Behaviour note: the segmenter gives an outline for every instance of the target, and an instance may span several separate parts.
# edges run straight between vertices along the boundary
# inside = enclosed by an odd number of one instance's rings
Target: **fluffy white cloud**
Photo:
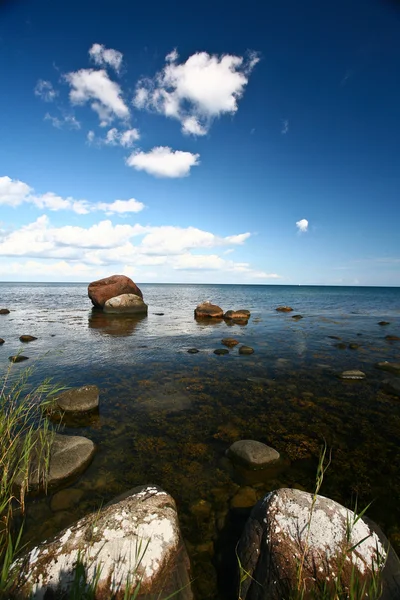
[[[89,50],[89,55],[96,65],[102,66],[106,66],[108,65],[115,69],[116,72],[119,73],[122,63],[123,58],[123,54],[117,50],[104,48],[106,47],[101,44],[95,43]]]
[[[120,214],[131,213],[135,213],[139,212],[145,208],[144,204],[132,198],[128,200],[117,200],[111,203],[98,203],[97,206],[98,210],[104,211],[108,214],[113,214],[115,213]]]
[[[52,83],[45,80],[39,79],[34,89],[35,95],[39,97],[46,102],[50,102],[54,101],[58,93],[53,87]]]
[[[18,180],[12,180],[9,176],[0,177],[0,205],[6,205],[10,206],[15,207],[23,203],[32,190],[27,184]]]
[[[80,122],[72,115],[65,115],[60,118],[59,117],[53,116],[46,112],[44,119],[50,121],[55,128],[60,129],[65,126],[71,129],[75,129],[77,130],[81,128]]]
[[[296,222],[296,227],[297,227],[299,232],[307,232],[308,230],[309,223],[307,219],[302,219]]]
[[[104,140],[104,143],[108,145],[120,145],[124,147],[129,148],[133,146],[135,142],[140,139],[140,134],[138,130],[134,128],[132,129],[128,129],[124,131],[120,131],[116,128],[113,128],[108,131]]]
[[[126,160],[127,165],[132,167],[140,171],[142,170],[157,177],[179,178],[187,176],[189,174],[191,167],[199,165],[199,154],[192,154],[191,152],[179,151],[175,151],[168,147],[156,147],[146,153],[142,151],[133,152]]]
[[[66,81],[70,84],[71,88],[69,96],[71,103],[77,105],[92,101],[91,107],[98,113],[100,120],[100,124],[104,126],[111,122],[115,116],[123,120],[129,117],[129,110],[122,98],[122,91],[119,85],[111,80],[105,70],[82,69],[78,71],[69,73],[65,77]]]
[[[183,63],[178,63],[178,52],[174,50],[166,56],[166,64],[163,70],[152,79],[143,79],[138,83],[133,101],[136,108],[153,110],[166,116],[176,118],[181,122],[183,131],[194,135],[205,135],[208,130],[213,119],[224,114],[234,114],[238,108],[238,100],[242,97],[249,78],[250,73],[259,60],[257,53],[250,53],[246,59],[239,56],[229,55],[215,56],[202,51],[192,55]]]

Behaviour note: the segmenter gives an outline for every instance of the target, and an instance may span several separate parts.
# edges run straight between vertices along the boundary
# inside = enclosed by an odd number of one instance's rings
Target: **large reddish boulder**
[[[204,301],[198,305],[195,309],[194,313],[196,318],[222,318],[224,313],[221,307],[215,305],[208,301]]]
[[[110,299],[123,294],[134,294],[138,297],[143,298],[142,292],[129,277],[122,275],[115,275],[95,281],[89,284],[88,289],[88,295],[95,307],[102,308],[106,302]]]

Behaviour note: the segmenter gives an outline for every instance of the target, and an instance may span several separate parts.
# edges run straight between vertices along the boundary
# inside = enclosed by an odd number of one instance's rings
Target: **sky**
[[[199,4],[181,1],[136,3],[129,0],[55,2],[51,0],[0,0],[0,281],[90,281],[114,274],[126,274],[138,283],[221,283],[303,285],[400,285],[400,3],[393,0],[340,0],[328,4],[319,0],[247,1],[204,0]]]

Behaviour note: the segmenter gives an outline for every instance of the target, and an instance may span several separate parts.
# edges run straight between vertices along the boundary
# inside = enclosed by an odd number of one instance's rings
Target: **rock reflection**
[[[99,330],[100,333],[113,336],[125,337],[133,334],[135,330],[142,321],[147,319],[147,315],[107,314],[101,310],[93,309],[89,317],[88,324],[89,328]]]
[[[222,318],[212,317],[195,317],[195,319],[196,323],[202,327],[212,325],[210,326],[221,325],[224,321],[225,320],[221,317]]]

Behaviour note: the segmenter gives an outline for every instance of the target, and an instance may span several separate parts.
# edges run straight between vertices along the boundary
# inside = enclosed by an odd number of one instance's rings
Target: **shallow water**
[[[270,286],[141,285],[144,297],[150,308],[147,318],[112,317],[92,310],[85,284],[0,284],[0,306],[10,308],[10,315],[0,315],[0,336],[6,341],[0,348],[0,372],[4,374],[9,364],[8,357],[21,350],[30,360],[12,367],[13,377],[28,365],[33,366],[32,385],[48,376],[67,386],[97,383],[100,389],[100,413],[83,422],[69,421],[63,426],[65,433],[86,435],[97,444],[97,453],[88,470],[68,488],[82,492],[79,502],[66,509],[57,507],[50,497],[31,500],[25,534],[32,543],[44,539],[123,491],[140,484],[157,483],[176,498],[183,532],[191,557],[200,600],[232,598],[230,570],[234,565],[234,542],[249,511],[245,509],[228,509],[239,486],[251,486],[259,497],[275,487],[294,486],[312,491],[319,451],[324,439],[332,450],[332,460],[321,492],[351,507],[357,498],[359,507],[374,501],[367,514],[379,522],[397,549],[400,541],[400,400],[383,392],[380,384],[391,375],[373,368],[376,361],[400,361],[400,342],[387,342],[386,334],[400,335],[400,288],[346,288]],[[276,448],[283,457],[278,469],[262,472],[235,470],[224,455],[233,440],[255,438]],[[247,325],[229,325],[225,322],[197,322],[193,317],[194,306],[206,298],[226,309],[247,308],[252,315]],[[251,356],[238,355],[238,345],[223,357],[212,353],[226,336],[255,348]],[[368,376],[362,381],[341,381],[336,375],[346,369],[361,369]],[[18,339],[21,334],[36,335],[37,341],[22,345]],[[278,305],[291,305],[295,312],[284,314],[274,311]],[[207,510],[198,511],[199,498],[208,501]],[[380,320],[390,321],[390,326],[378,326]],[[192,347],[200,349],[198,354],[186,353]],[[348,349],[348,343],[358,343],[358,349]],[[290,317],[300,313],[304,318],[296,321]],[[347,344],[345,349],[336,348],[337,343]]]

